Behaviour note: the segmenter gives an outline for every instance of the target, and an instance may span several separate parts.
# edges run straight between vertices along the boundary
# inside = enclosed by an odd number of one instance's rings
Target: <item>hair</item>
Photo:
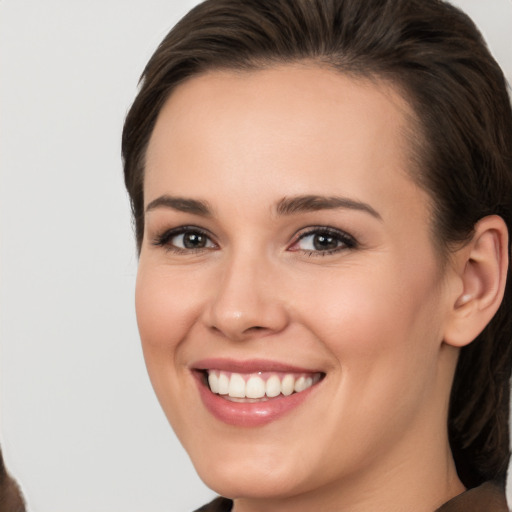
[[[140,251],[144,230],[144,210],[143,206],[145,152],[160,110],[174,89],[189,78],[214,70],[256,70],[278,65],[308,61],[354,76],[391,82],[411,105],[416,117],[411,145],[416,156],[415,180],[430,194],[433,204],[433,231],[437,244],[446,252],[455,244],[469,240],[477,222],[486,215],[495,214],[502,217],[512,233],[512,112],[505,79],[474,23],[463,12],[441,0],[207,0],[190,11],[163,40],[144,70],[138,94],[126,118],[122,142],[125,182],[131,200],[137,244]],[[512,287],[509,273],[504,299],[496,315],[477,339],[461,350],[452,388],[448,424],[449,438],[459,477],[468,488],[489,480],[505,483],[510,454],[508,425],[512,355]]]

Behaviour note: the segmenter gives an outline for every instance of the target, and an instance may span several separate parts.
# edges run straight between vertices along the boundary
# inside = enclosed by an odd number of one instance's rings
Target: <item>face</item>
[[[357,81],[330,70],[304,66],[287,66],[251,72],[215,72],[190,79],[175,90],[161,112],[148,147],[145,181],[145,233],[141,251],[136,294],[137,316],[147,368],[160,403],[203,480],[216,491],[231,497],[285,497],[377,477],[384,467],[400,468],[425,445],[425,436],[444,436],[450,375],[442,367],[442,343],[447,307],[446,281],[431,238],[429,197],[413,182],[406,133],[410,109],[398,93],[384,83]]]

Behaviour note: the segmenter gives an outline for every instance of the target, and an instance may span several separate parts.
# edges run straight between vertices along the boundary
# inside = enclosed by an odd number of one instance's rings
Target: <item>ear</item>
[[[474,234],[470,242],[456,252],[453,259],[455,274],[452,281],[456,285],[451,287],[454,291],[451,296],[450,311],[444,334],[444,342],[455,347],[462,347],[473,341],[482,331],[494,316],[500,305],[504,294],[508,264],[508,231],[505,223],[501,217],[494,215],[482,218],[475,226]]]

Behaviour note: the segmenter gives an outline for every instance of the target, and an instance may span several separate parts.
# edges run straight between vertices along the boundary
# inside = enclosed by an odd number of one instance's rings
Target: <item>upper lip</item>
[[[214,369],[228,372],[241,373],[272,372],[295,373],[323,373],[322,371],[314,369],[301,367],[277,361],[262,359],[238,360],[226,358],[210,358],[203,359],[192,364],[191,368],[195,370],[207,370]]]

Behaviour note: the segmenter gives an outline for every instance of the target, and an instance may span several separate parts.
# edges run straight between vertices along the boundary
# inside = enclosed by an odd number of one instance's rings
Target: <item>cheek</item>
[[[351,268],[337,274],[332,274],[321,283],[309,286],[310,293],[301,308],[304,313],[304,321],[335,357],[345,375],[356,375],[361,378],[361,386],[369,386],[373,383],[400,381],[420,382],[422,373],[434,371],[437,353],[442,340],[442,309],[440,305],[439,279],[435,268],[426,267],[422,273],[417,272],[414,264],[406,261],[398,262],[383,261],[381,265],[365,266],[364,270]]]
[[[183,386],[183,379],[191,379],[187,366],[181,361],[182,343],[190,332],[191,326],[197,321],[201,298],[198,287],[191,286],[190,281],[184,272],[173,273],[164,265],[151,265],[141,259],[138,271],[135,296],[137,320],[145,362],[149,377],[157,397],[169,421],[177,431],[190,428],[189,420],[196,420],[182,411],[183,405],[190,402],[190,388]]]
[[[325,280],[321,286],[310,286],[311,294],[303,305],[304,321],[332,354],[340,369],[332,377],[340,379],[333,387],[332,406],[325,414],[325,428],[332,427],[331,437],[343,436],[347,439],[363,439],[376,450],[375,433],[383,440],[382,446],[392,446],[422,413],[421,409],[427,401],[436,377],[438,353],[442,338],[439,327],[442,311],[439,306],[439,294],[433,273],[420,274],[404,266],[385,265],[386,272],[381,272],[375,267],[364,272],[348,272],[336,279]]]
[[[191,282],[184,272],[172,273],[164,266],[146,264],[143,260],[139,266],[136,288],[136,307],[137,319],[145,362],[149,377],[157,397],[171,424],[178,426],[180,422],[180,404],[189,403],[185,388],[180,385],[184,378],[190,378],[186,365],[181,361],[182,343],[190,332],[191,326],[197,321],[201,300],[197,287],[191,286]]]
[[[152,351],[172,353],[180,342],[189,327],[196,317],[198,312],[201,298],[197,292],[196,287],[190,285],[191,281],[182,274],[174,275],[167,272],[165,268],[153,267],[141,263],[138,270],[135,299],[138,326],[144,351]]]

